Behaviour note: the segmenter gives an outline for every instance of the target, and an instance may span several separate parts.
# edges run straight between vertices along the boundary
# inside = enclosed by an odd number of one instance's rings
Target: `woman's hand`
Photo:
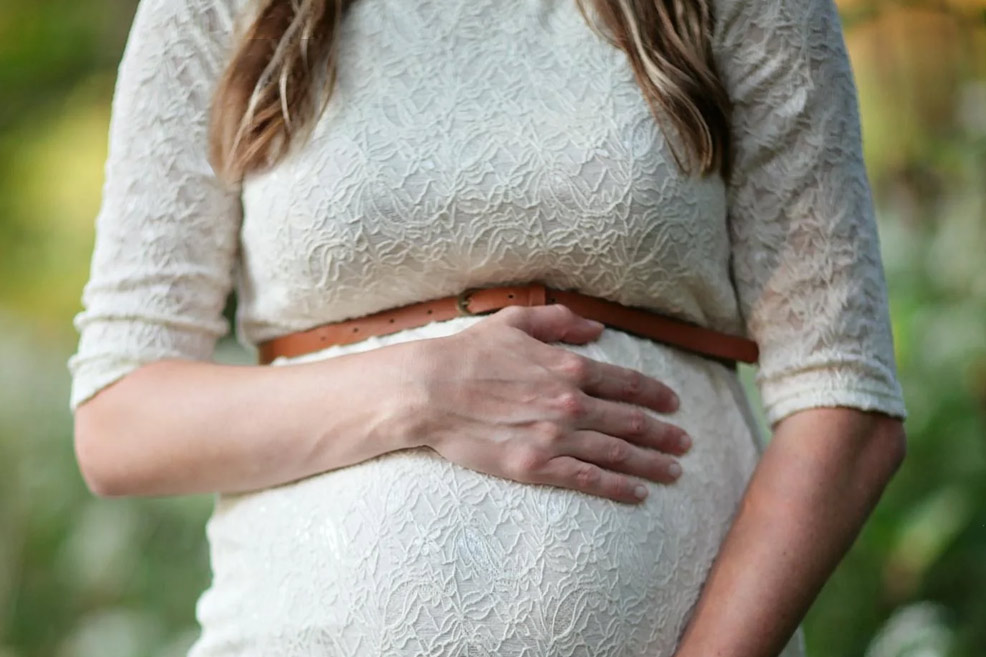
[[[591,359],[547,343],[560,341],[581,345],[599,337],[603,326],[581,317],[562,304],[535,307],[509,306],[455,335],[423,341],[430,350],[422,361],[420,396],[406,410],[414,444],[430,447],[447,459],[468,468],[525,483],[537,483],[569,488],[624,502],[639,502],[647,493],[638,476],[660,483],[672,483],[682,471],[672,456],[684,453],[692,443],[683,430],[644,411],[673,412],[678,408],[677,395],[664,384],[637,371]]]

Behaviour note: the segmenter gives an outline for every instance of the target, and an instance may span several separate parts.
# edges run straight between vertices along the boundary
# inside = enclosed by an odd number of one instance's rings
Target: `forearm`
[[[777,655],[792,635],[821,588],[852,543],[903,457],[904,436],[900,421],[884,416],[848,409],[825,408],[799,412],[781,421],[749,484],[731,528],[710,573],[676,657],[772,657]]]
[[[78,408],[75,417],[76,452],[82,472],[91,490],[103,496],[180,494],[207,492],[238,492],[269,487],[372,458],[383,453],[412,446],[400,411],[414,393],[413,383],[405,375],[421,355],[420,340],[304,364],[275,367],[221,365],[204,362],[169,360],[147,364],[106,388]]]

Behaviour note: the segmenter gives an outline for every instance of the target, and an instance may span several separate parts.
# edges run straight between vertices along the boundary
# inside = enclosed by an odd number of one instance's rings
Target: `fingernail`
[[[692,441],[687,434],[682,434],[679,439],[680,449],[684,451],[689,449],[692,445]]]
[[[591,327],[598,330],[604,328],[605,325],[601,322],[594,320],[587,320]]]
[[[671,478],[676,479],[682,474],[682,470],[681,466],[677,463],[673,463],[668,466],[668,473]]]
[[[635,487],[634,492],[636,497],[641,500],[647,497],[648,491],[646,487],[639,484]]]
[[[680,399],[676,393],[672,391],[671,394],[671,410],[676,412],[680,406]]]

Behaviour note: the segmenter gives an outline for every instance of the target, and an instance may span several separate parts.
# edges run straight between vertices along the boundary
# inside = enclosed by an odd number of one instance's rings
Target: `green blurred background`
[[[74,462],[66,364],[77,337],[71,325],[87,275],[103,174],[112,86],[136,1],[6,0],[0,5],[0,657],[182,657],[197,634],[193,604],[210,579],[203,525],[213,505],[211,496],[134,500],[98,500],[88,494]],[[867,161],[876,196],[900,371],[909,409],[909,455],[864,532],[810,613],[807,626],[811,657],[986,657],[986,5],[983,0],[848,0],[840,3],[860,93]],[[227,338],[220,349],[235,361],[237,346]]]

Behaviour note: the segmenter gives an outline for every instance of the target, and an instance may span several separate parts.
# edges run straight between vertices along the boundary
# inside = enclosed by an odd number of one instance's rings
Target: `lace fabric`
[[[206,159],[208,105],[248,0],[141,0],[120,69],[110,129],[110,148],[91,271],[75,323],[81,339],[70,361],[73,408],[145,363],[164,358],[209,359],[217,339],[229,330],[221,311],[231,289],[238,293],[237,338],[248,347],[270,337],[480,286],[537,280],[755,338],[762,350],[757,381],[770,423],[807,407],[844,406],[906,416],[896,372],[879,243],[861,150],[856,94],[835,7],[831,0],[716,0],[716,62],[734,104],[735,176],[684,177],[676,168],[663,127],[654,121],[624,55],[591,31],[571,0],[521,0],[506,8],[493,0],[359,0],[341,25],[336,93],[308,141],[270,172],[249,176],[237,190],[219,184]],[[695,525],[671,525],[656,511],[645,524],[656,549],[683,549],[677,563],[705,563],[683,547],[699,539],[716,546],[719,534]],[[697,395],[709,376],[704,362],[673,358],[680,371],[649,365],[694,387],[683,392],[712,419],[736,412]],[[223,521],[230,506],[218,505],[213,539],[225,545],[247,543],[266,517],[259,501],[251,522]],[[496,481],[489,505],[535,512],[550,494]],[[736,498],[709,494],[700,500],[724,523]],[[218,553],[212,567],[246,573],[249,556]],[[680,594],[674,607],[650,607],[650,618],[682,618],[690,595]],[[593,538],[599,550],[620,550],[620,532],[611,528]],[[590,525],[614,509],[578,497]],[[454,524],[431,528],[441,545],[462,528]],[[721,440],[748,440],[756,429],[749,423]],[[367,587],[397,580],[383,567]],[[456,473],[450,466],[428,460],[427,472]],[[598,352],[599,359],[627,357],[618,349]],[[401,467],[405,456],[387,455],[381,462]],[[587,561],[565,562],[575,578]],[[748,477],[741,459],[730,476]],[[290,613],[268,621],[291,627]],[[344,514],[346,509],[319,507],[312,512]],[[665,348],[649,344],[650,352],[671,358]],[[218,598],[232,602],[237,583]],[[307,654],[286,648],[264,654]],[[327,473],[319,483],[350,475]],[[293,516],[311,532],[313,521]],[[530,501],[512,507],[511,495]],[[439,491],[449,479],[431,480]]]
[[[196,606],[203,632],[188,656],[256,655],[284,657],[413,656],[671,657],[757,460],[761,444],[737,375],[721,364],[609,328],[588,345],[556,344],[583,356],[636,369],[667,382],[681,393],[681,408],[671,420],[700,439],[682,459],[683,475],[672,487],[648,483],[649,497],[638,507],[559,488],[524,484],[464,469],[426,448],[404,450],[267,490],[220,496],[207,526],[214,578]],[[279,358],[273,366],[315,361],[407,341],[448,336],[480,321],[482,317],[460,317],[290,359]],[[779,657],[804,657],[800,631]]]
[[[394,0],[357,1],[343,23],[337,94],[316,127],[313,139],[272,172],[247,178],[242,189],[226,190],[216,181],[206,158],[208,102],[230,47],[235,19],[246,0],[143,0],[121,66],[114,104],[104,195],[84,309],[76,318],[81,344],[70,362],[73,378],[72,408],[138,366],[161,357],[207,358],[226,327],[220,311],[231,287],[238,291],[237,336],[246,346],[279,334],[456,292],[467,286],[535,280],[663,312],[757,340],[762,354],[758,381],[770,422],[808,406],[843,405],[905,416],[895,370],[878,239],[860,144],[855,92],[835,9],[831,2],[720,0],[714,53],[735,106],[736,175],[728,187],[719,177],[682,177],[620,51],[599,40],[568,0],[525,0],[504,13],[496,2],[426,1],[410,9]]]

